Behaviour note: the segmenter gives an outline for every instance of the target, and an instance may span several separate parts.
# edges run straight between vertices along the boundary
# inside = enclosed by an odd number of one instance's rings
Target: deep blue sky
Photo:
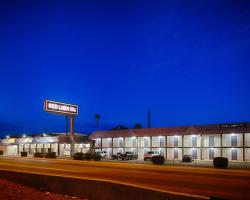
[[[101,129],[108,129],[120,124],[131,127],[137,122],[147,127],[147,109],[151,107],[152,127],[250,121],[250,1],[198,1],[135,1],[76,1],[72,0],[64,1],[22,1],[0,0],[0,136],[17,133],[42,132],[46,127],[48,131],[64,131],[65,123],[64,117],[43,113],[43,99],[48,99],[78,104],[80,108],[79,115],[76,120],[76,131],[89,132],[95,128],[94,114],[98,112],[101,116]]]

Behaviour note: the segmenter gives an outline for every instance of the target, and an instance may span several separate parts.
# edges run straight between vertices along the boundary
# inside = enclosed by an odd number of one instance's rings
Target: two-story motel
[[[85,153],[90,151],[92,147],[93,143],[88,137],[87,135],[79,134],[76,133],[74,136],[74,143],[72,143],[72,138],[64,133],[50,133],[48,134],[35,134],[31,135],[13,136],[8,136],[4,139],[0,139],[0,150],[3,150],[4,155],[11,156],[16,156],[21,154],[21,152],[26,152],[30,155],[32,155],[36,152],[44,153],[51,152],[56,152],[56,156],[70,156],[71,149],[71,145],[74,145],[74,152],[81,152]]]
[[[211,160],[215,157],[220,156],[226,157],[230,160],[241,161],[250,160],[250,123],[236,123],[234,124],[221,124],[201,126],[188,126],[164,128],[129,129],[127,130],[97,131],[90,135],[90,138],[95,140],[95,145],[96,151],[107,151],[109,156],[121,152],[131,151],[137,154],[139,159],[142,159],[145,153],[151,150],[157,151],[167,159],[182,159],[182,156],[186,154],[192,155],[194,159]]]

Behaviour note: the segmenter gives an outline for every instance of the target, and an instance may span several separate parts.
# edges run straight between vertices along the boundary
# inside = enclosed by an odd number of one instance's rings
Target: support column
[[[204,135],[200,134],[200,138],[201,136],[200,141],[200,159],[203,160],[202,149],[203,151],[203,136]]]
[[[222,143],[223,145],[222,141],[222,137],[223,139],[222,134],[221,132],[220,137],[220,155],[222,158]]]
[[[182,158],[184,155],[184,135],[182,135]]]
[[[243,161],[245,161],[245,133],[243,133]]]
[[[152,151],[152,136],[148,137],[150,138],[150,151]]]
[[[75,151],[75,147],[74,134],[74,116],[70,116],[70,130],[71,144],[71,155],[72,157]]]
[[[168,151],[167,146],[167,136],[165,136],[165,149],[166,159],[167,161],[168,156],[167,155]]]
[[[123,137],[123,153],[125,153],[125,137]]]
[[[113,146],[114,148],[113,141],[113,137],[111,138],[112,140],[112,154],[111,157],[114,153],[113,152]]]

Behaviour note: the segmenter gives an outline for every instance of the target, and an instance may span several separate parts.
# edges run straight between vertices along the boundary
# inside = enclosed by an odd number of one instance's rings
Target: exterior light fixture
[[[6,139],[9,139],[10,137],[11,136],[6,136]]]
[[[120,140],[124,138],[120,137],[119,137]]]
[[[234,134],[236,133],[231,133],[232,136],[236,135]]]
[[[133,135],[132,139],[136,139],[135,135],[134,137]]]
[[[84,146],[87,148],[91,147],[90,146],[90,144],[88,143]]]
[[[195,137],[197,136],[192,134],[191,137]]]
[[[43,136],[45,137],[46,135],[44,132]]]
[[[24,133],[22,137],[25,138],[26,136]]]

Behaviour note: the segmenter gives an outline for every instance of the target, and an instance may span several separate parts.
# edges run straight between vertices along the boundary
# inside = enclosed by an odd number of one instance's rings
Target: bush
[[[163,156],[159,155],[157,156],[153,156],[152,159],[152,163],[156,165],[163,165],[165,162],[165,158]]]
[[[50,152],[45,154],[45,158],[56,158],[56,152]]]
[[[227,168],[228,164],[228,158],[222,157],[215,157],[213,160],[213,164],[215,168]]]
[[[1,149],[0,151],[0,155],[3,155],[4,153]]]
[[[35,152],[33,156],[35,157],[39,157],[40,158],[44,157],[44,154],[39,152]]]
[[[100,161],[102,157],[100,154],[97,153],[95,154],[93,159],[96,161]]]
[[[84,153],[83,155],[83,159],[86,160],[91,160],[92,156],[91,153]]]
[[[81,153],[76,153],[73,155],[73,159],[76,160],[83,160],[83,153],[79,152]]]
[[[27,157],[27,152],[21,152],[21,157]]]

